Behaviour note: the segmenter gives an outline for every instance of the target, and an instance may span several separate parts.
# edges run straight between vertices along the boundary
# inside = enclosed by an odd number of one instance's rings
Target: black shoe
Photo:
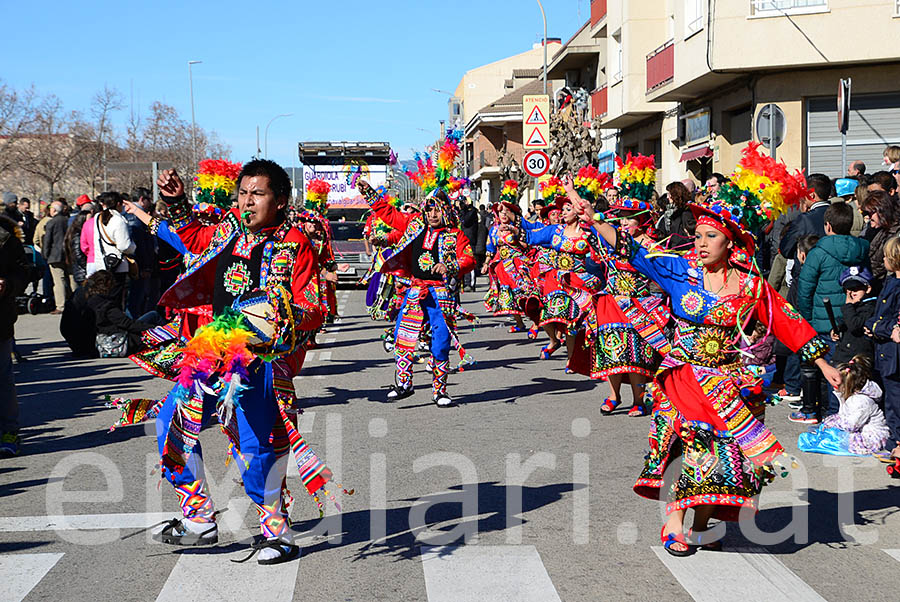
[[[290,561],[300,556],[300,547],[277,538],[275,539],[262,539],[251,544],[251,551],[249,555],[242,559],[238,560],[232,560],[232,562],[239,563],[245,562],[254,556],[261,550],[270,548],[278,550],[279,555],[273,558],[263,559],[257,559],[259,565],[275,565]]]
[[[446,394],[442,394],[434,398],[434,402],[437,406],[441,408],[452,407],[457,404]]]
[[[414,391],[413,387],[409,387],[404,389],[399,387],[393,384],[387,394],[387,401],[396,401],[404,399],[409,397],[413,395]]]
[[[186,529],[183,524],[181,519],[176,519],[169,520],[161,531],[153,534],[152,538],[156,541],[172,545],[191,546],[198,546],[211,545],[218,542],[218,537],[217,524],[213,522],[210,528],[200,533],[195,533]]]

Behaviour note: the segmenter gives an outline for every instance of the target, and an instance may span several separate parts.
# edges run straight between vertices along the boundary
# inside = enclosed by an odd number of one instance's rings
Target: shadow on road
[[[295,523],[291,528],[300,533],[314,530],[319,533],[326,532],[333,537],[340,534],[340,543],[333,543],[334,539],[304,546],[304,555],[339,547],[366,544],[352,555],[353,561],[364,560],[371,556],[389,555],[401,560],[414,558],[419,555],[418,547],[424,545],[448,545],[460,540],[467,534],[473,535],[501,531],[528,523],[522,514],[560,501],[564,494],[585,487],[581,484],[563,483],[534,487],[501,485],[495,482],[453,486],[450,492],[400,500],[406,506],[375,511],[363,510],[335,515],[318,520]],[[422,503],[429,506],[425,514],[425,526],[431,534],[422,534],[422,526],[410,527],[410,512]],[[477,495],[477,514],[463,516],[461,499]],[[384,536],[372,541],[369,526],[381,520],[385,523]],[[522,513],[507,515],[507,497],[511,500],[521,500]],[[385,517],[375,516],[382,513]]]

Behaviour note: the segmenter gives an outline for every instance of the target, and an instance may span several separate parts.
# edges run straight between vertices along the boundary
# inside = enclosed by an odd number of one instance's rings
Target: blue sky
[[[144,111],[156,99],[175,106],[186,120],[191,119],[187,60],[203,60],[194,67],[194,98],[198,125],[216,131],[231,147],[234,160],[246,160],[255,152],[257,124],[262,142],[264,125],[277,114],[294,113],[271,124],[268,140],[269,157],[289,167],[296,160],[296,143],[301,140],[355,140],[388,141],[404,159],[436,138],[440,119],[447,115],[446,97],[431,88],[453,91],[464,71],[528,49],[542,38],[541,14],[535,0],[433,2],[429,1],[366,2],[333,0],[329,2],[203,1],[176,2],[92,1],[4,2],[2,13],[5,26],[0,54],[0,78],[18,89],[34,84],[40,92],[57,94],[69,109],[86,109],[94,93],[106,84],[119,89],[129,104],[133,85],[135,107]],[[548,36],[568,39],[589,17],[589,0],[543,0],[548,22]],[[123,126],[128,114],[127,107],[115,120]]]

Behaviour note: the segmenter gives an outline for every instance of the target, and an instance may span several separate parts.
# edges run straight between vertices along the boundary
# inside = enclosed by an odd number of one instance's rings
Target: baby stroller
[[[54,301],[46,296],[38,293],[38,284],[42,281],[44,273],[47,269],[47,264],[42,255],[35,250],[33,246],[27,245],[25,249],[30,266],[28,282],[31,286],[31,293],[26,289],[24,294],[16,297],[17,310],[19,314],[29,313],[34,316],[43,313],[48,313],[54,309],[55,305]]]

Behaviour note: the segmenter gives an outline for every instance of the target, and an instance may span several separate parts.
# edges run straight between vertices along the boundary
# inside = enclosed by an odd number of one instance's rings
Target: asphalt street
[[[482,317],[478,326],[461,328],[461,337],[478,364],[450,378],[450,391],[460,406],[442,410],[431,404],[430,377],[417,365],[415,396],[392,404],[384,400],[394,365],[378,338],[382,327],[365,314],[362,291],[339,290],[342,319],[324,334],[295,385],[303,406],[300,431],[331,466],[340,485],[355,492],[328,501],[328,516],[322,521],[293,469],[287,481],[296,499],[291,515],[304,554],[299,561],[271,567],[229,562],[242,558],[259,524],[237,480],[235,463],[225,466],[226,439],[216,426],[201,433],[208,478],[221,515],[219,544],[212,548],[180,549],[153,542],[146,527],[180,514],[172,488],[151,471],[157,459],[153,424],[108,429],[120,413],[105,406],[105,396],[162,397],[169,387],[125,360],[74,360],[58,334],[58,316],[22,316],[17,325],[17,343],[29,361],[15,367],[25,440],[21,457],[0,460],[0,600],[225,600],[424,601],[767,600],[897,600],[896,574],[900,564],[900,489],[875,459],[797,454],[796,439],[805,428],[787,421],[787,406],[771,407],[766,421],[787,449],[798,456],[798,467],[763,490],[760,512],[743,524],[728,524],[724,552],[702,551],[687,559],[670,558],[659,546],[662,504],[638,497],[631,489],[646,454],[649,419],[599,414],[607,385],[564,373],[564,353],[540,361],[538,343],[508,332],[505,320],[485,316],[480,293],[464,295],[466,307]]]

